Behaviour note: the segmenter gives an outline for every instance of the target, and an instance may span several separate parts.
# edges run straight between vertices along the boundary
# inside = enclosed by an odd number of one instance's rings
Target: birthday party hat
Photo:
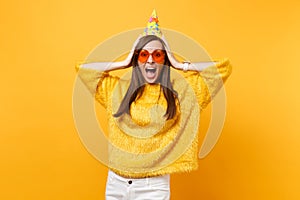
[[[149,20],[147,24],[147,26],[144,30],[143,34],[142,34],[143,36],[148,35],[154,35],[160,37],[162,36],[162,33],[159,27],[158,21],[159,22],[156,12],[156,10],[154,9]]]

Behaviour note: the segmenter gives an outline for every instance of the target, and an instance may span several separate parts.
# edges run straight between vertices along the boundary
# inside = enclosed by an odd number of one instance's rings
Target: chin
[[[152,79],[150,80],[146,78],[145,77],[146,82],[150,84],[156,84],[157,82],[157,77],[156,79]]]

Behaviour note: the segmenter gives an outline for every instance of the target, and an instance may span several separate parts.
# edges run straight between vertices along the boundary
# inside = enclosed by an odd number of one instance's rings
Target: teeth
[[[155,73],[156,72],[156,68],[146,68],[146,72],[150,72]]]

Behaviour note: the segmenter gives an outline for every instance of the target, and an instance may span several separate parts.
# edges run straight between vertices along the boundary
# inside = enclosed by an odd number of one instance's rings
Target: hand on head
[[[177,68],[179,62],[177,60],[174,56],[171,50],[170,51],[170,47],[165,37],[164,38],[164,34],[161,38],[163,40],[165,49],[169,60],[171,64],[172,67]]]
[[[136,45],[137,45],[139,41],[142,36],[141,33],[135,41],[127,57],[124,62],[124,66],[126,67],[130,67],[131,61],[135,51],[136,47]]]

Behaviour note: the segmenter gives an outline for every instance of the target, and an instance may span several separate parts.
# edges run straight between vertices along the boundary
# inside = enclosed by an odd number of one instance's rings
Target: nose
[[[152,55],[149,55],[148,60],[147,58],[147,63],[153,63],[154,62],[153,59]]]

